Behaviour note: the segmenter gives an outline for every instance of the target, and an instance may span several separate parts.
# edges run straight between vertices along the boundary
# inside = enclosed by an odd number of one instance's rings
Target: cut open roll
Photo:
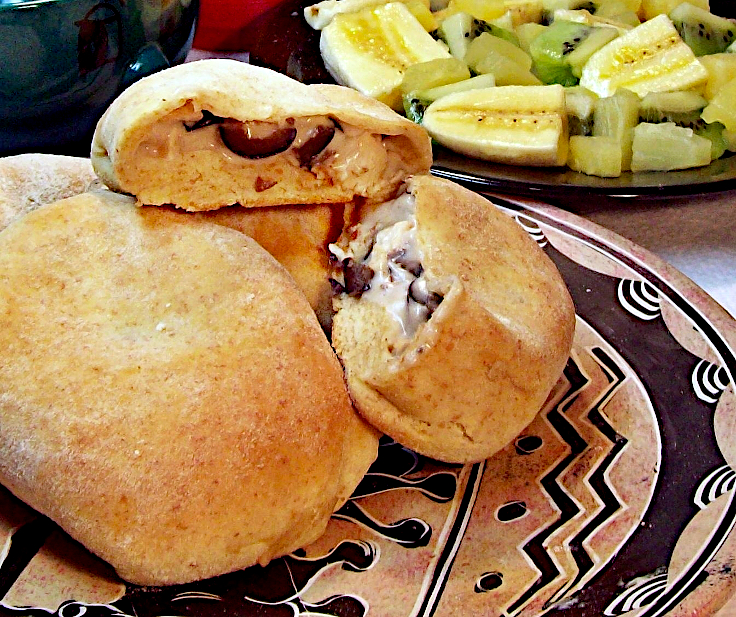
[[[336,265],[335,283],[342,292],[337,299],[331,340],[346,370],[349,389],[358,410],[371,424],[417,452],[447,462],[469,462],[487,458],[511,441],[534,418],[562,372],[571,348],[575,322],[574,308],[566,286],[553,263],[519,225],[479,195],[450,182],[428,176],[409,178],[407,192],[393,201],[363,208],[359,220],[332,249]]]
[[[156,205],[169,204],[191,211],[215,209],[235,204],[246,206],[349,202],[358,197],[386,199],[396,191],[407,174],[428,172],[433,158],[429,138],[421,128],[380,103],[347,88],[328,85],[305,85],[279,73],[233,60],[214,59],[180,65],[136,82],[114,101],[99,122],[93,140],[91,157],[96,172],[111,189],[135,195],[140,203]]]

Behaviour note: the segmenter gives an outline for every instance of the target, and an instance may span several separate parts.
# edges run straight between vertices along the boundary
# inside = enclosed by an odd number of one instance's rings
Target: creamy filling
[[[388,165],[388,154],[382,137],[348,125],[342,125],[328,116],[317,116],[298,118],[288,118],[280,122],[254,121],[243,122],[233,119],[216,116],[207,111],[198,112],[188,107],[176,111],[151,126],[145,139],[139,146],[135,157],[174,158],[191,152],[208,150],[233,161],[242,161],[280,156],[292,158],[292,162],[320,177],[342,181],[371,169],[385,171]]]
[[[428,321],[442,300],[442,296],[431,290],[427,282],[417,239],[414,196],[406,193],[396,199],[383,204],[370,213],[357,227],[355,238],[345,250],[336,245],[330,245],[331,253],[340,264],[336,283],[345,293],[382,306],[399,326],[401,335],[405,338],[412,338],[419,328]]]

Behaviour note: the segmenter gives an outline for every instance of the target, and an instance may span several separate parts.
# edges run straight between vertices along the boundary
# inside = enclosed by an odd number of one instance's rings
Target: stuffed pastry
[[[377,454],[377,436],[352,409],[341,368],[307,301],[285,270],[259,245],[240,232],[164,208],[137,208],[133,199],[107,191],[87,193],[41,207],[0,231],[0,416],[0,481],[20,498],[55,522],[129,581],[146,586],[183,583],[266,562],[314,541],[323,531],[333,511],[347,499]]]
[[[274,71],[229,59],[212,59],[189,63],[168,69],[136,82],[114,101],[97,125],[93,139],[91,157],[96,172],[111,189],[134,195],[140,203],[156,205],[169,204],[190,211],[210,210],[239,203],[243,207],[319,203],[349,203],[356,198],[389,199],[408,174],[428,172],[432,159],[430,141],[425,131],[386,106],[347,88],[329,85],[306,85]]]
[[[514,220],[499,211],[486,199],[458,185],[430,176],[409,178],[405,192],[393,200],[361,208],[358,220],[332,248],[338,294],[331,339],[346,371],[349,389],[358,410],[370,423],[399,442],[427,456],[447,462],[470,462],[487,458],[513,440],[535,417],[563,370],[571,348],[575,323],[574,307],[565,284],[553,263]]]

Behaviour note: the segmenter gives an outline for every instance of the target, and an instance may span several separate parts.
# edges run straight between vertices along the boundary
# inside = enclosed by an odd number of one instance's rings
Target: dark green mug
[[[88,155],[91,137],[95,124],[111,101],[126,87],[141,77],[183,61],[191,47],[199,0],[0,0],[0,155],[28,152],[52,152]]]

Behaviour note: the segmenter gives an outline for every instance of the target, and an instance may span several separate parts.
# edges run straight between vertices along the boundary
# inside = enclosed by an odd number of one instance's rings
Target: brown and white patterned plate
[[[239,616],[280,617],[326,615],[341,617],[580,616],[715,616],[735,590],[736,520],[736,322],[689,280],[646,251],[574,215],[540,203],[491,197],[492,202],[518,221],[556,263],[572,292],[578,315],[574,348],[564,374],[538,417],[512,445],[484,463],[462,466],[441,465],[384,438],[378,459],[346,506],[336,513],[325,535],[315,544],[270,564],[187,585],[157,588],[126,585],[106,566],[7,493],[0,494],[0,532],[4,541],[0,567],[0,615],[61,616]]]

